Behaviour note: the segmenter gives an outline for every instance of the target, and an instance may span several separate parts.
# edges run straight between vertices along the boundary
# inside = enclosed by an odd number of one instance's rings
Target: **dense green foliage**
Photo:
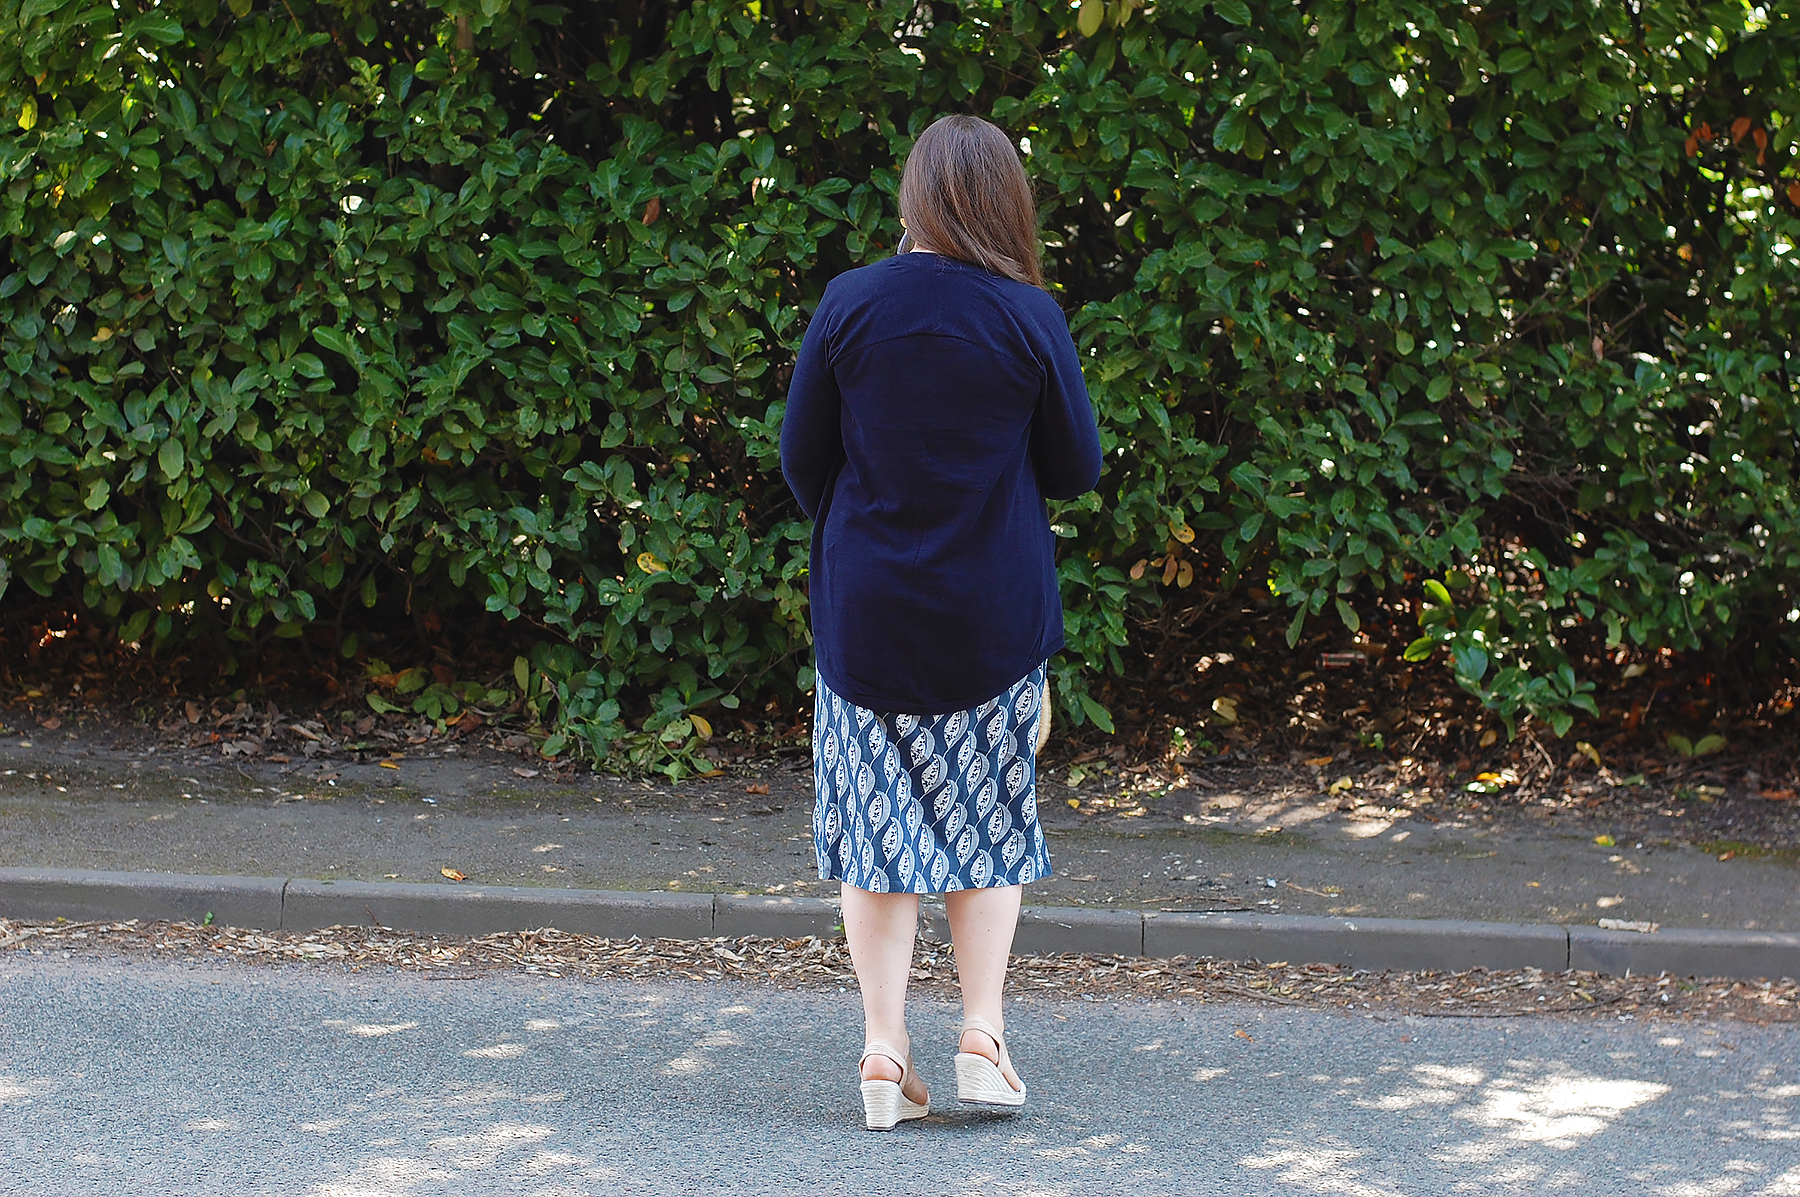
[[[221,628],[244,642],[471,602],[554,633],[526,685],[599,751],[635,709],[655,732],[708,703],[809,682],[804,528],[774,466],[786,371],[816,297],[834,273],[892,252],[897,167],[915,133],[944,111],[980,111],[1019,135],[1042,202],[1048,270],[1086,356],[1109,458],[1101,491],[1057,510],[1070,644],[1058,676],[1070,714],[1105,719],[1090,693],[1146,617],[1234,587],[1265,588],[1308,616],[1349,623],[1404,598],[1463,684],[1511,719],[1529,710],[1560,728],[1587,699],[1564,646],[1570,635],[1676,650],[1735,644],[1789,652],[1796,617],[1796,153],[1800,28],[1791,8],[1713,2],[1277,3],[804,0],[528,4],[521,0],[164,0],[0,0],[0,239],[1,538],[14,583],[75,597],[135,640]]]

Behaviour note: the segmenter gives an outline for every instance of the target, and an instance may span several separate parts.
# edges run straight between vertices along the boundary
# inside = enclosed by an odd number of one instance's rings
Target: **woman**
[[[1024,884],[1051,872],[1036,809],[1035,779],[1040,727],[1047,730],[1046,660],[1063,645],[1063,623],[1045,498],[1072,498],[1096,486],[1102,462],[1095,422],[1064,315],[1042,286],[1034,201],[1017,152],[1001,130],[975,116],[949,116],[917,139],[901,178],[902,253],[833,279],[808,326],[794,372],[780,441],[784,476],[814,523],[810,594],[818,676],[814,736],[816,845],[821,879],[841,881],[844,924],[866,1011],[861,1073],[866,1126],[882,1130],[929,1113],[928,1091],[913,1069],[904,1006],[921,893],[944,893],[963,997],[964,1025],[955,1060],[959,1101],[1020,1107],[1027,1093],[1006,1052],[1001,993]]]

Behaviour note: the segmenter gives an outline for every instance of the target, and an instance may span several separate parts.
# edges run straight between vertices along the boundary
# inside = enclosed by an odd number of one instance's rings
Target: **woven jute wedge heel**
[[[1004,1037],[1000,1031],[984,1020],[977,1018],[966,1018],[963,1025],[963,1031],[974,1030],[991,1037],[998,1047],[999,1064],[977,1053],[958,1051],[955,1058],[959,1103],[1021,1108],[1026,1102],[1026,1091],[1022,1081],[1016,1090],[1006,1079],[1004,1068],[1011,1065]]]

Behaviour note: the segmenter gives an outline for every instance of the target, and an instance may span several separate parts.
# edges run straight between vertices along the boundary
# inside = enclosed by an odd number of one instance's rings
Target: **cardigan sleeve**
[[[784,477],[808,518],[816,518],[825,497],[825,488],[844,458],[841,422],[841,396],[829,357],[825,304],[822,300],[806,331],[792,375],[780,437],[780,458]]]
[[[1032,426],[1031,445],[1040,490],[1049,499],[1072,499],[1093,489],[1098,484],[1103,463],[1095,416],[1084,381],[1076,348],[1059,311],[1055,325],[1047,330],[1045,355],[1046,382]]]

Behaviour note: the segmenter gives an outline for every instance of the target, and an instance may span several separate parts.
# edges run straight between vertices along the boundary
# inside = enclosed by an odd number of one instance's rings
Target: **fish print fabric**
[[[932,716],[876,713],[851,703],[817,681],[813,747],[816,794],[814,833],[820,879],[841,881],[872,892],[934,893],[1022,884],[1049,876],[1052,867],[1036,812],[1036,733],[1045,692],[1046,670],[1042,664],[1003,693],[971,709]]]

